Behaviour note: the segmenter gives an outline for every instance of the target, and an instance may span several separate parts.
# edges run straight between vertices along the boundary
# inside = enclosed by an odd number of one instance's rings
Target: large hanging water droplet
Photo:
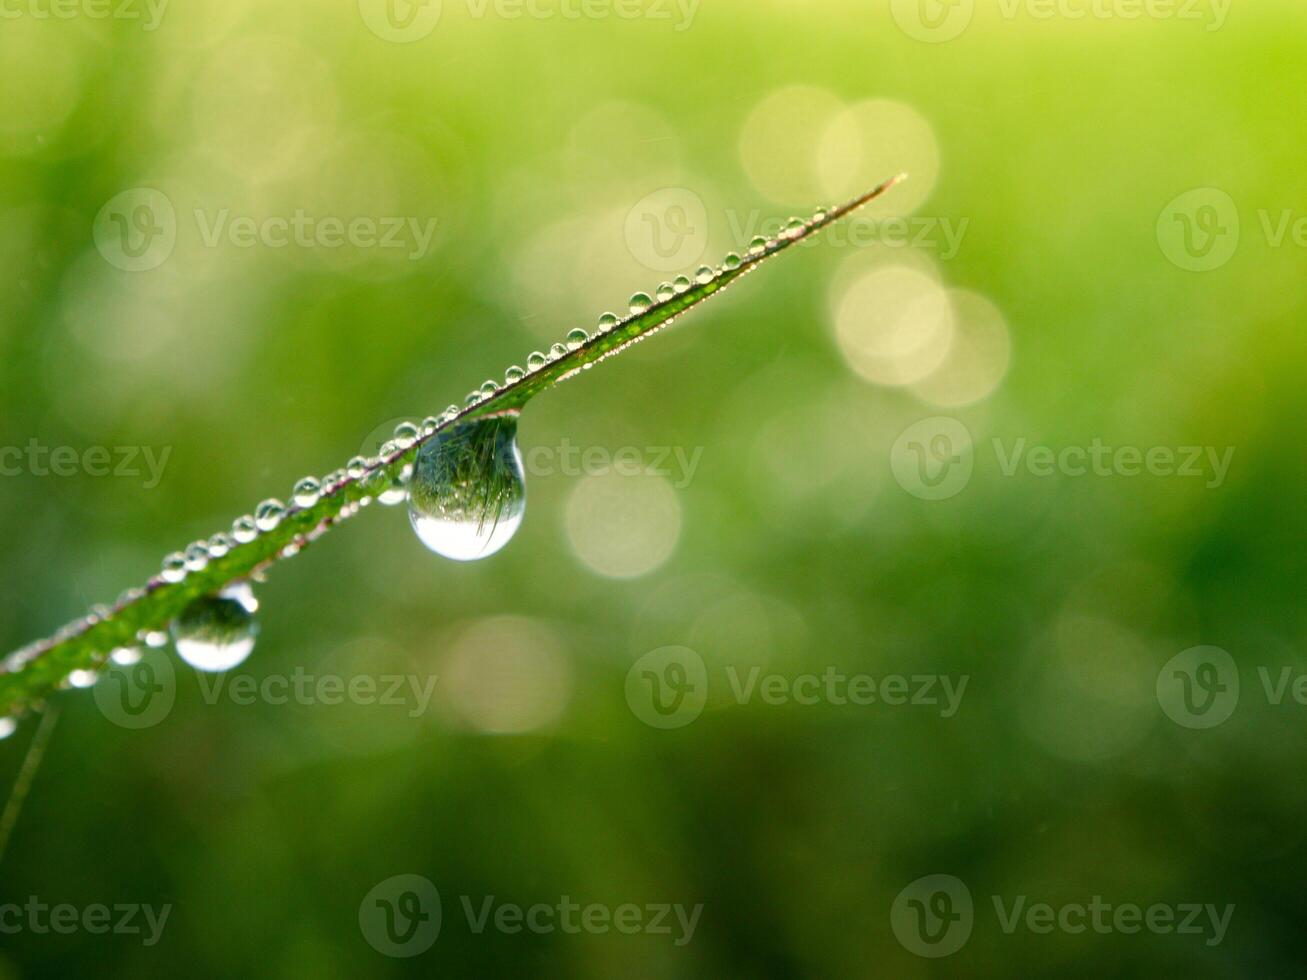
[[[481,559],[498,551],[513,537],[523,518],[525,507],[525,488],[522,457],[516,445],[516,417],[504,416],[479,420],[454,427],[440,434],[420,450],[409,488],[409,512],[412,525],[422,542],[435,553],[459,561]]]
[[[172,624],[173,639],[179,656],[194,668],[209,672],[229,670],[241,664],[254,648],[257,628],[254,617],[258,604],[248,583],[240,582],[228,586],[215,595],[203,596],[191,602]]]

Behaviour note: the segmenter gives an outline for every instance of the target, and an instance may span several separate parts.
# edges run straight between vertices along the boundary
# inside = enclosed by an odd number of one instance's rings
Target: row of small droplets
[[[402,486],[410,464],[396,479],[383,467],[411,449],[414,444],[456,419],[463,410],[452,404],[439,415],[426,418],[420,426],[406,421],[396,427],[393,438],[382,446],[378,458],[353,457],[344,468],[322,478],[306,477],[294,484],[291,499],[294,509],[307,509],[316,505],[324,493],[331,493],[348,480],[363,480],[367,495],[344,506],[338,518],[347,519],[376,497],[383,504],[399,503],[404,497]],[[554,344],[548,352],[536,351],[528,356],[525,368],[515,365],[507,369],[502,384],[491,379],[467,394],[465,406],[471,408],[493,397],[498,391],[543,370],[597,336],[605,335],[637,316],[692,289],[695,284],[707,285],[719,276],[739,269],[746,259],[732,251],[717,268],[700,266],[693,278],[683,275],[657,286],[654,297],[639,291],[630,298],[628,318],[608,311],[599,317],[594,335],[579,327],[569,332],[564,343]],[[166,556],[159,578],[168,583],[180,582],[190,573],[204,570],[210,561],[224,556],[237,546],[254,541],[259,534],[274,531],[288,515],[295,512],[277,497],[262,501],[252,514],[237,518],[229,533],[220,533],[205,541],[194,542],[183,551]],[[752,259],[778,246],[779,240],[755,236],[746,253]],[[788,221],[781,239],[799,238],[810,223],[796,216]],[[299,549],[301,543],[292,542],[282,551],[285,557]],[[825,210],[818,210],[811,220],[817,223],[825,218]],[[125,594],[120,603],[133,597]]]

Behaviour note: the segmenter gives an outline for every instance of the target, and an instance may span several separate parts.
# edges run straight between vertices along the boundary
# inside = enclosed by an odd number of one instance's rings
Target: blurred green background
[[[782,257],[670,331],[533,402],[520,423],[530,505],[512,545],[486,561],[458,565],[426,552],[399,508],[373,507],[259,585],[261,639],[234,675],[437,678],[430,704],[239,703],[178,661],[174,705],[153,727],[129,730],[72,689],[0,869],[0,903],[171,905],[162,935],[39,931],[25,914],[0,915],[0,976],[369,976],[788,977],[1287,975],[1303,962],[1307,716],[1290,683],[1307,664],[1303,590],[1304,261],[1306,12],[1300,3],[1045,3],[539,0],[537,4],[176,0],[166,6],[7,0],[0,30],[0,447],[12,447],[0,485],[0,647],[13,649],[154,575],[162,555],[215,532],[301,476],[335,469],[399,420],[430,414],[640,290],[746,246],[756,229],[912,170],[889,198],[839,235]],[[1206,931],[1003,927],[1013,905],[1088,903],[1234,907],[1224,931]],[[703,906],[689,941],[648,928],[515,931],[467,919],[491,905]],[[966,685],[956,709],[763,695],[761,678],[827,674]],[[374,900],[396,874],[427,878],[442,899],[439,938],[410,957],[387,955]],[[31,446],[137,448],[136,475],[41,474]],[[1045,471],[1016,447],[1091,448],[1096,443],[1155,456],[1082,472],[1068,455]],[[29,718],[0,747],[5,794],[36,726]],[[1166,467],[1162,450],[1202,449],[1196,476]],[[655,681],[687,696],[671,716],[651,709]],[[385,248],[355,218],[402,228]],[[315,230],[296,240],[275,221],[299,215]]]

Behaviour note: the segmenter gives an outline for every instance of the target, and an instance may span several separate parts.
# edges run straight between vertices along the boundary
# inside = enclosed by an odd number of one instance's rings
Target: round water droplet
[[[457,405],[451,404],[441,413],[441,423],[444,424],[452,420],[458,416],[460,410]]]
[[[211,557],[215,559],[223,557],[230,552],[235,545],[235,543],[231,537],[224,533],[219,533],[214,535],[209,539],[208,546],[208,550]]]
[[[566,345],[569,350],[573,350],[577,349],[589,341],[589,336],[585,330],[580,328],[576,328],[569,332],[566,339]]]
[[[806,223],[802,218],[796,216],[789,219],[785,229],[787,237],[797,237],[804,230]]]
[[[700,284],[706,284],[711,282],[716,276],[715,270],[708,266],[701,266],[697,271],[695,277],[696,282]]]
[[[232,537],[239,543],[247,543],[254,540],[258,533],[256,522],[252,516],[247,515],[236,519],[233,523],[232,530]]]
[[[511,384],[515,383],[524,377],[526,372],[522,367],[515,365],[508,368],[505,373],[505,384]]]
[[[413,422],[405,421],[397,424],[393,431],[394,439],[402,445],[406,446],[418,438],[419,432],[418,428]]]
[[[186,559],[183,554],[175,552],[166,556],[163,560],[160,576],[165,582],[174,583],[182,581],[186,574]]]
[[[552,345],[549,352],[549,357],[551,362],[559,359],[567,354],[567,349],[562,343],[557,343]]]
[[[284,503],[274,498],[270,498],[260,503],[256,508],[254,519],[256,525],[259,530],[266,532],[272,531],[278,527],[285,512]]]
[[[688,276],[681,275],[674,280],[672,285],[675,293],[679,294],[687,292],[691,288],[692,284]]]
[[[188,571],[203,571],[207,566],[209,558],[207,542],[194,542],[187,547],[184,556],[185,566]]]
[[[653,305],[653,300],[645,293],[641,292],[637,292],[630,297],[629,307],[632,314],[637,315],[644,313]]]
[[[825,220],[827,216],[827,212],[825,208],[819,208],[814,211],[813,218],[813,222],[820,222]]]
[[[421,430],[423,436],[430,436],[436,431],[440,424],[439,418],[435,416],[427,416],[422,423]]]
[[[528,370],[533,372],[539,370],[544,367],[547,362],[547,357],[541,352],[537,351],[532,353],[528,356],[527,363]]]
[[[74,688],[81,689],[91,688],[99,677],[97,671],[86,669],[77,669],[70,672],[67,678],[69,685]]]
[[[487,398],[493,396],[499,389],[498,384],[492,380],[488,380],[481,386],[480,391],[483,396]]]
[[[194,668],[204,671],[225,671],[237,666],[246,659],[254,647],[257,629],[254,617],[258,604],[248,583],[240,582],[228,586],[217,594],[199,598],[190,603],[172,624],[173,640],[179,656]]]
[[[138,633],[138,638],[142,640],[146,646],[152,649],[159,649],[166,645],[167,640],[167,636],[166,632],[159,630],[144,630]]]
[[[139,662],[142,658],[143,654],[140,649],[133,647],[120,647],[111,652],[110,659],[115,665],[122,666],[130,666]]]
[[[303,508],[311,508],[317,503],[321,495],[321,483],[314,477],[305,477],[296,483],[293,489],[292,498],[296,506]]]
[[[761,236],[757,236],[752,239],[750,243],[749,250],[750,254],[761,254],[767,247],[768,243],[767,239]]]
[[[664,302],[671,299],[676,294],[673,285],[668,282],[663,282],[657,288],[656,295],[659,302]]]
[[[742,262],[741,258],[738,254],[731,252],[723,259],[723,268],[727,271],[733,271],[739,268]]]
[[[606,312],[598,318],[597,326],[600,333],[605,333],[612,330],[620,322],[620,318],[615,314],[611,312]]]
[[[517,424],[516,417],[495,417],[457,426],[439,435],[421,449],[410,485],[409,511],[411,523],[422,542],[435,553],[459,561],[481,559],[498,551],[511,539],[521,523],[525,508],[525,488],[522,458],[515,443]]]
[[[17,729],[17,721],[12,717],[0,717],[0,740],[6,739],[12,735]]]
[[[470,407],[474,406],[483,400],[483,393],[478,389],[469,392],[465,398],[464,403],[466,407]]]
[[[409,463],[404,465],[394,478],[387,477],[387,481],[384,485],[376,494],[376,499],[385,506],[393,506],[404,502],[408,496],[408,483],[413,472],[413,464]]]
[[[349,477],[355,480],[361,479],[367,471],[368,467],[368,463],[366,459],[360,456],[355,456],[348,461],[346,471]]]

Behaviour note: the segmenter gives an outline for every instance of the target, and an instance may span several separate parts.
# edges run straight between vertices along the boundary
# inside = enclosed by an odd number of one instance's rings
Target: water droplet
[[[167,636],[166,632],[159,630],[144,630],[138,636],[144,642],[146,646],[152,649],[159,649],[166,645],[167,640]]]
[[[305,477],[296,483],[291,496],[296,506],[303,508],[311,508],[317,503],[321,495],[321,485],[318,480],[312,477]]]
[[[629,307],[632,314],[639,315],[647,311],[653,304],[653,300],[645,293],[641,292],[637,292],[630,297]]]
[[[187,547],[184,556],[185,567],[189,571],[202,571],[207,567],[209,558],[207,542],[194,542]]]
[[[231,537],[224,533],[218,533],[210,538],[208,544],[208,550],[211,557],[215,559],[223,557],[230,552],[235,545],[235,543]]]
[[[413,463],[406,463],[393,478],[387,478],[388,482],[376,493],[376,498],[383,506],[393,506],[404,502],[408,496],[408,484],[413,471]]]
[[[452,420],[458,416],[459,412],[459,407],[451,403],[441,414],[441,423],[444,424]]]
[[[494,395],[499,389],[498,384],[492,380],[488,380],[481,386],[480,391],[483,396],[488,398]]]
[[[576,328],[569,332],[566,339],[566,345],[569,350],[573,350],[577,349],[589,341],[590,338],[587,332],[581,328]]]
[[[827,216],[827,212],[825,208],[819,208],[814,211],[813,218],[813,222],[820,222],[825,220]]]
[[[465,406],[470,407],[474,406],[480,402],[483,398],[482,392],[478,389],[469,392],[465,398],[464,401]]]
[[[254,540],[258,533],[256,522],[252,516],[246,515],[234,520],[232,528],[232,537],[239,543],[247,543]]]
[[[696,282],[700,284],[705,284],[709,283],[715,278],[716,274],[714,270],[708,266],[701,266],[697,271],[695,277]]]
[[[111,652],[110,659],[115,665],[122,666],[129,666],[133,665],[141,660],[143,655],[140,649],[133,647],[120,647]]]
[[[437,430],[440,424],[439,418],[434,416],[427,416],[423,421],[421,428],[422,436],[430,436]]]
[[[93,686],[98,678],[97,671],[86,669],[75,669],[69,673],[67,680],[71,687],[79,689],[85,689]]]
[[[511,384],[515,383],[524,377],[526,372],[522,367],[515,365],[508,368],[505,373],[505,384]]]
[[[246,659],[254,647],[257,628],[254,617],[258,604],[248,583],[240,582],[228,586],[215,595],[201,597],[190,603],[172,624],[173,639],[179,656],[194,668],[204,671],[225,671],[237,666]]]
[[[355,480],[361,479],[367,471],[368,467],[368,461],[364,458],[360,456],[355,456],[348,461],[346,471],[349,477]]]
[[[0,717],[0,740],[6,739],[12,735],[17,729],[17,721],[12,717]]]
[[[419,437],[419,429],[413,422],[405,421],[397,424],[393,432],[394,440],[406,447]]]
[[[787,237],[798,237],[800,233],[804,230],[806,223],[802,218],[796,216],[789,219],[785,229]]]
[[[727,271],[733,271],[739,268],[742,263],[740,256],[733,252],[727,254],[723,261],[723,268]]]
[[[521,523],[526,507],[522,457],[516,445],[517,418],[508,416],[484,419],[458,426],[441,434],[421,449],[410,486],[409,512],[412,525],[422,542],[435,553],[455,560],[466,561],[487,557],[501,549],[512,537]]]
[[[761,254],[768,247],[768,240],[761,236],[756,236],[751,240],[749,248],[750,254]]]
[[[671,299],[675,294],[674,288],[670,282],[663,282],[657,287],[656,296],[659,302],[664,302]]]
[[[672,285],[675,292],[678,294],[688,292],[692,285],[691,281],[688,276],[681,275],[674,280]]]
[[[611,312],[606,312],[598,318],[597,326],[600,333],[605,333],[612,330],[620,322],[620,318],[615,314]]]
[[[565,356],[568,352],[566,347],[560,343],[556,343],[550,348],[549,357],[551,361],[557,360]]]
[[[166,556],[163,560],[160,576],[165,582],[174,583],[182,581],[186,574],[186,560],[183,554],[175,552]]]
[[[255,524],[260,531],[269,532],[278,527],[285,512],[284,503],[274,498],[270,498],[260,503],[256,508],[254,518]]]
[[[528,370],[533,372],[539,370],[544,367],[547,362],[547,358],[543,353],[536,351],[529,355],[527,361]]]
[[[320,486],[320,496],[328,493],[331,488],[335,488],[346,481],[346,473],[340,469],[332,471],[323,477]]]

